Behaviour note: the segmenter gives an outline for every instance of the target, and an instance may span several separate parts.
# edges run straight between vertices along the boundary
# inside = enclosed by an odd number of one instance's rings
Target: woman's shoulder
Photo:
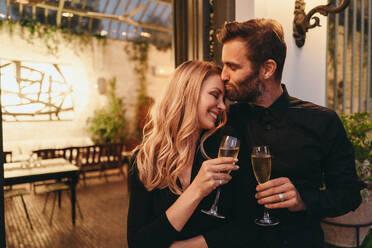
[[[142,182],[140,181],[139,176],[139,172],[137,164],[137,156],[139,152],[139,150],[134,150],[133,153],[129,162],[128,171],[128,184],[129,190],[134,187],[139,186],[144,187]]]

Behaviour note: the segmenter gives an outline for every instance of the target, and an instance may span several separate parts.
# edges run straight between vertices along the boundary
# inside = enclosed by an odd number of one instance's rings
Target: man
[[[240,164],[242,173],[243,165],[249,166],[246,170],[246,187],[252,187],[248,184],[255,183],[250,169],[250,152],[253,146],[269,145],[272,158],[272,167],[271,180],[256,187],[255,196],[258,204],[265,207],[280,220],[280,224],[272,227],[261,227],[258,239],[261,247],[292,247],[297,248],[310,247],[323,248],[323,233],[320,226],[320,219],[326,217],[339,216],[357,208],[361,201],[360,192],[361,186],[356,177],[352,144],[348,140],[341,122],[335,112],[324,107],[289,96],[285,86],[281,81],[286,53],[286,46],[281,25],[274,20],[254,19],[243,23],[235,22],[225,24],[218,34],[218,38],[223,45],[222,56],[223,68],[222,75],[229,99],[238,103],[231,106],[229,116],[229,124],[237,130],[242,140]],[[323,182],[327,185],[325,190],[320,189]]]

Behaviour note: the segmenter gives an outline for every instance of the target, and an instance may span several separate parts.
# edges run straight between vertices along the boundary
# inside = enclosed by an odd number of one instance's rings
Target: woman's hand
[[[223,157],[205,161],[202,165],[197,175],[191,184],[167,210],[166,215],[170,223],[177,231],[181,231],[202,199],[217,187],[230,181],[232,177],[227,172],[240,168],[234,164],[237,160],[231,157]],[[174,243],[174,247],[182,247],[186,242]],[[190,247],[199,247],[197,246],[187,246]]]
[[[197,191],[200,195],[203,198],[209,194],[215,189],[219,186],[227,183],[233,178],[227,173],[233,170],[237,170],[240,168],[235,164],[238,160],[231,157],[223,157],[214,159],[204,161],[196,177],[190,186],[193,190]]]

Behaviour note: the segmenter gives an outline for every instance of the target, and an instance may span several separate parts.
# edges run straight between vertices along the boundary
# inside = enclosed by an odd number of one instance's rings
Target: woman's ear
[[[264,80],[266,80],[274,76],[277,67],[277,63],[272,59],[267,59],[260,68],[260,78]]]

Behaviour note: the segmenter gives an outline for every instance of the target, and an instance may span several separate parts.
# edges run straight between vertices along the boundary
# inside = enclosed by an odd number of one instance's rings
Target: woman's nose
[[[225,111],[226,110],[226,106],[224,102],[222,101],[220,102],[219,103],[217,107],[222,111]]]

